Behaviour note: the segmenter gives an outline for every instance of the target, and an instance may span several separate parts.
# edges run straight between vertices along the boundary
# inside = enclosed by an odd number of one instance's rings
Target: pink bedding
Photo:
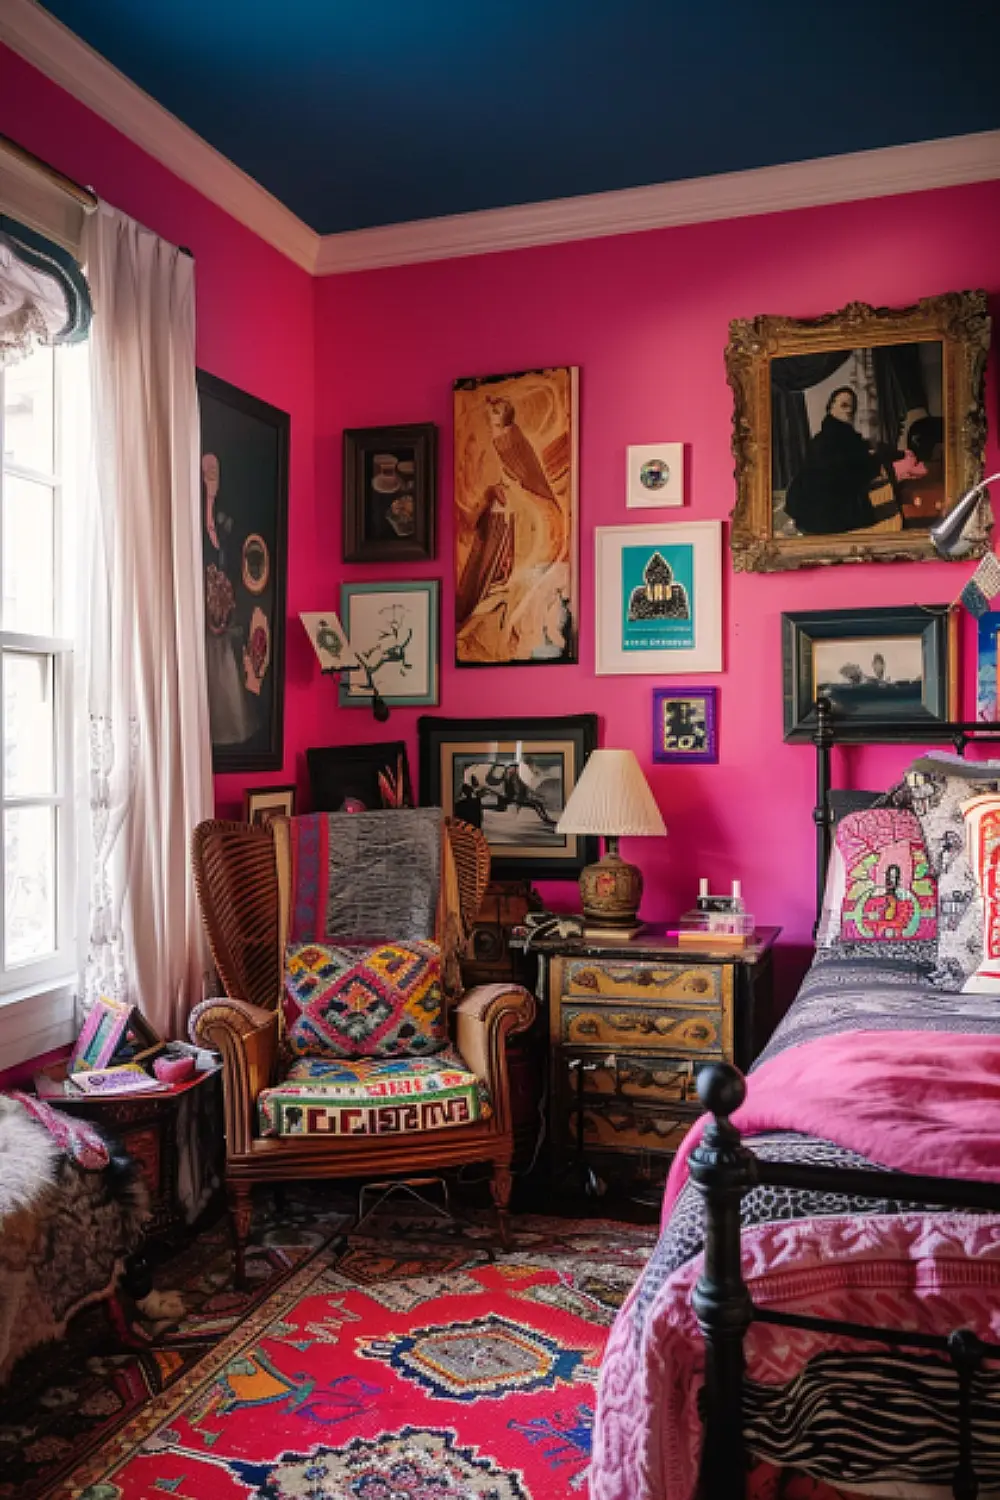
[[[820,1038],[779,1053],[750,1076],[747,1103],[732,1117],[746,1136],[783,1129],[822,1137],[896,1170],[1000,1182],[1000,1037],[899,1031],[848,1033]],[[743,1231],[743,1273],[755,1304],[945,1335],[963,1326],[987,1339],[1000,1340],[1000,1216],[920,1211],[849,1215],[763,1223]],[[590,1481],[592,1500],[690,1500],[695,1490],[702,1430],[696,1407],[704,1370],[703,1342],[689,1301],[703,1264],[700,1254],[687,1261],[643,1297],[639,1285],[617,1317],[602,1364]],[[752,1327],[746,1341],[749,1379],[784,1386],[821,1349],[860,1347],[845,1340],[760,1324]],[[687,1158],[706,1121],[700,1121],[681,1148],[668,1184],[667,1205],[672,1207],[687,1175]]]

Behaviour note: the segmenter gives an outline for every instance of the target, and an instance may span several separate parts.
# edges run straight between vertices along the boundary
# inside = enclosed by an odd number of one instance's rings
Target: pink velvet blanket
[[[1000,1037],[922,1032],[849,1032],[825,1037],[781,1053],[749,1076],[746,1102],[731,1118],[744,1137],[782,1129],[825,1138],[896,1171],[1000,1182]],[[676,1156],[667,1183],[663,1211],[664,1224],[688,1174],[688,1156],[701,1138],[708,1119],[705,1115],[687,1135]]]
[[[814,1040],[781,1053],[750,1076],[747,1101],[732,1118],[745,1135],[787,1130],[823,1137],[895,1170],[1000,1182],[1000,1037],[952,1033],[854,1032]],[[942,1334],[966,1326],[987,1340],[1000,1338],[1000,1216],[925,1212],[917,1208],[904,1213],[816,1218],[758,1224],[742,1233],[742,1274],[756,1305]],[[696,1488],[702,1430],[696,1402],[704,1377],[704,1347],[690,1300],[703,1264],[700,1254],[642,1292],[641,1281],[617,1316],[602,1362],[590,1478],[591,1500],[690,1500]],[[745,1343],[750,1380],[786,1386],[821,1349],[850,1347],[848,1340],[754,1323]],[[687,1176],[687,1157],[705,1127],[704,1119],[687,1136],[672,1171],[665,1201],[668,1213]]]

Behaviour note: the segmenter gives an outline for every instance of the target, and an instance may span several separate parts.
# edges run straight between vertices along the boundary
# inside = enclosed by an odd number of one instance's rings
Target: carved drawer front
[[[673,1001],[688,1005],[719,1005],[723,995],[724,976],[729,972],[722,966],[705,964],[696,966],[683,963],[603,960],[589,961],[578,959],[566,963],[565,994],[594,1000],[625,998],[641,1001]]]
[[[678,1103],[698,1105],[696,1078],[699,1065],[690,1059],[618,1054],[607,1059],[579,1053],[584,1066],[583,1087],[585,1097],[618,1098],[659,1106]],[[576,1070],[569,1067],[570,1057],[563,1053],[562,1068],[564,1097],[572,1109],[578,1088]]]
[[[682,1053],[691,1052],[706,1053],[714,1056],[723,1054],[722,1019],[720,1011],[649,1008],[633,1004],[589,1006],[571,1002],[564,998],[561,1007],[561,1038],[564,1044],[588,1047],[624,1047],[632,1050],[653,1048]]]
[[[583,1132],[585,1149],[598,1149],[632,1153],[674,1153],[696,1117],[696,1112],[680,1117],[657,1111],[647,1111],[611,1105],[602,1105],[584,1109]]]

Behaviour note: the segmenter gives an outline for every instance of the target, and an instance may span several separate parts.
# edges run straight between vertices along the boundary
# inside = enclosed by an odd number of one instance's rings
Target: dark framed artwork
[[[481,829],[489,840],[494,878],[577,878],[584,866],[598,859],[597,837],[558,834],[556,824],[592,750],[597,746],[598,716],[585,713],[577,716],[488,719],[452,719],[424,716],[418,720],[420,756],[420,797],[422,805],[434,806]]]
[[[817,696],[830,698],[837,721],[837,741],[863,743],[914,742],[914,736],[934,738],[935,725],[958,717],[957,626],[955,610],[946,605],[904,606],[785,613],[782,617],[784,689],[784,737],[786,741],[811,740],[815,729]]]
[[[372,811],[392,807],[412,807],[413,798],[406,743],[400,740],[379,743],[309,748],[306,753],[313,811],[336,812]]]
[[[436,538],[436,503],[437,427],[432,423],[345,430],[343,437],[343,557],[346,562],[386,562],[434,559]]]
[[[460,667],[572,663],[578,660],[579,595],[578,494],[578,367],[562,366],[504,375],[464,378],[454,382],[455,460],[455,591],[456,665]]]
[[[655,763],[668,764],[716,763],[718,759],[718,689],[713,686],[653,689],[653,739],[652,758]]]
[[[197,371],[201,432],[201,511],[205,581],[206,657],[213,768],[217,772],[281,769],[283,762],[284,641],[290,415],[201,370]]]
[[[732,517],[731,546],[736,570],[766,572],[838,562],[930,559],[936,556],[929,532],[949,506],[982,478],[986,431],[984,387],[991,328],[985,292],[975,290],[926,298],[910,307],[888,309],[856,303],[814,319],[767,316],[732,321],[726,355],[727,378],[734,394],[733,450],[736,461],[737,501]],[[988,547],[990,504],[984,493],[963,557],[981,556]]]

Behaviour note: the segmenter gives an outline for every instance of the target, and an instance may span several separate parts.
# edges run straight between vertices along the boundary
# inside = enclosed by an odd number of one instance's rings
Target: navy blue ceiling
[[[699,176],[1000,127],[1000,0],[744,0],[350,0],[44,0],[47,9],[321,233]]]

